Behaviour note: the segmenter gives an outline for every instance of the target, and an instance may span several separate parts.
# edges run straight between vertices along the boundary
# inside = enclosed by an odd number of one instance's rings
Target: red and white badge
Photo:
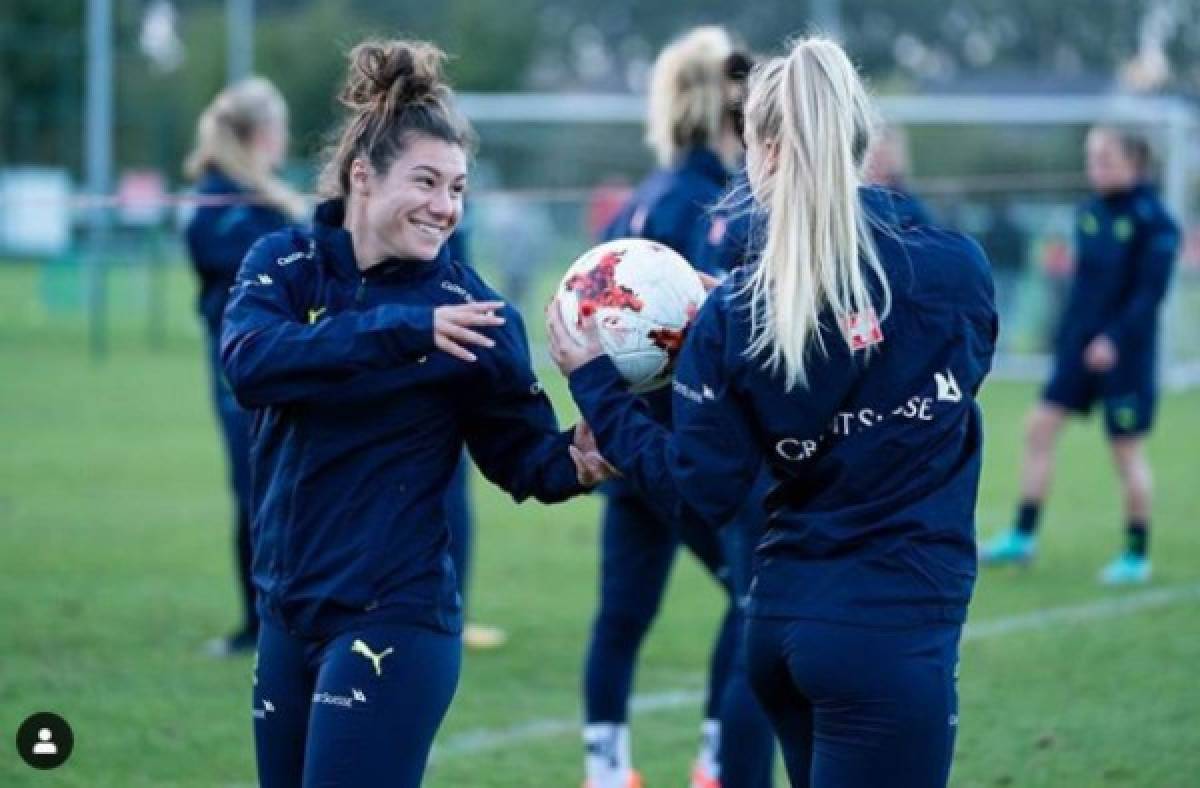
[[[875,311],[871,308],[865,315],[860,313],[853,313],[846,316],[843,320],[843,332],[849,346],[852,351],[862,350],[882,342],[884,338],[880,323]]]

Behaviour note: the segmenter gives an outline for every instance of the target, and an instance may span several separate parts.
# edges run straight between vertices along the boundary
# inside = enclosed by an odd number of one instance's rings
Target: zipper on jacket
[[[366,277],[364,276],[360,278],[360,283],[355,295],[355,302],[361,304],[365,300],[367,282]]]

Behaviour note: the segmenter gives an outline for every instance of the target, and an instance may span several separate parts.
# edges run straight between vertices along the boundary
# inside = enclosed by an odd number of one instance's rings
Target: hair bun
[[[382,110],[385,115],[390,115],[408,105],[437,102],[447,90],[442,73],[442,65],[446,56],[438,47],[426,42],[368,40],[356,46],[351,52],[349,70],[345,86],[339,98],[343,105],[355,112]]]

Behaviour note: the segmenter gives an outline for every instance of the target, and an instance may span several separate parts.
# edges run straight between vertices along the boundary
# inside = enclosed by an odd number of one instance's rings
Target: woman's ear
[[[362,197],[369,196],[370,192],[370,183],[373,169],[369,163],[361,157],[357,157],[351,162],[350,177],[351,194]]]
[[[780,144],[778,139],[767,141],[764,146],[765,158],[764,164],[767,174],[772,176],[776,174],[779,168],[780,152]]]

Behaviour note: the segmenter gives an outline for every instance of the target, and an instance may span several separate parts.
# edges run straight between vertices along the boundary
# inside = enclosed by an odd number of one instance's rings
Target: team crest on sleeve
[[[856,351],[866,349],[883,341],[884,337],[880,323],[874,309],[870,309],[865,313],[851,313],[843,318],[842,323],[843,334],[851,350]]]

